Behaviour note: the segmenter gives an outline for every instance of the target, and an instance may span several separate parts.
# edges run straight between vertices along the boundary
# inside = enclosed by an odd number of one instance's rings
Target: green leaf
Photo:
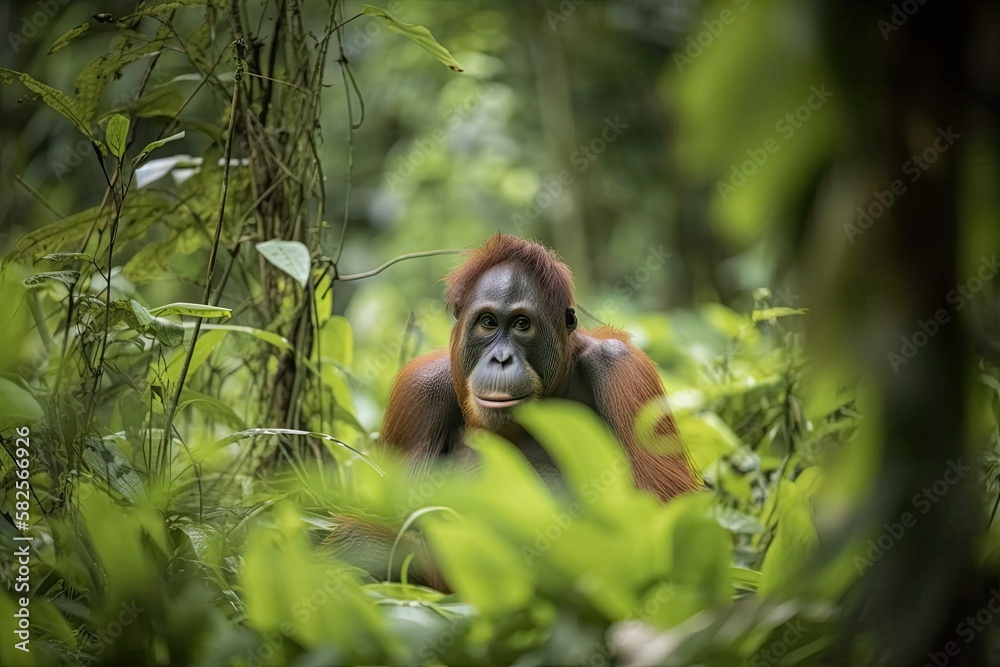
[[[761,567],[762,576],[759,588],[759,595],[781,599],[794,596],[809,584],[802,576],[803,566],[810,561],[818,544],[817,532],[813,523],[808,497],[795,482],[783,478],[780,482],[780,487],[771,493],[778,498],[777,509],[777,527],[774,539],[768,549]]]
[[[762,577],[760,572],[744,568],[732,566],[730,569],[730,580],[735,587],[741,590],[754,591],[758,589]]]
[[[122,276],[135,285],[149,283],[163,276],[167,269],[167,266],[176,253],[178,246],[178,235],[175,234],[165,241],[159,242],[150,242],[140,249],[124,266],[122,270]]]
[[[151,313],[143,306],[134,300],[130,300],[130,307],[138,322],[140,329],[144,330],[153,323],[154,319]]]
[[[325,360],[350,368],[353,364],[353,334],[350,323],[344,316],[333,315],[322,326],[320,337],[321,344],[318,351],[322,356],[321,362]]]
[[[109,223],[114,213],[114,207],[99,205],[77,213],[23,236],[2,262],[29,263],[43,256],[69,246],[79,246],[91,227]],[[178,207],[176,202],[168,200],[156,192],[139,190],[130,193],[123,206],[117,242],[122,244],[145,235],[148,229],[161,220],[166,213]]]
[[[129,114],[134,117],[163,117],[172,119],[179,115],[186,103],[186,99],[177,89],[175,85],[164,84],[151,89],[135,102],[126,106]]]
[[[621,447],[617,442],[609,426],[591,410],[577,403],[553,399],[541,403],[533,402],[519,406],[515,409],[515,417],[551,456],[564,475],[568,487],[574,490],[578,497],[597,510],[612,507],[608,500],[616,496],[628,495],[634,490],[631,470]],[[602,499],[598,504],[593,501],[596,495]]]
[[[428,29],[422,26],[410,24],[400,21],[387,11],[371,5],[365,5],[362,13],[383,20],[388,28],[392,31],[405,36],[415,42],[434,57],[454,71],[463,72],[462,68],[447,49],[438,43]]]
[[[189,377],[195,373],[227,336],[228,332],[215,330],[205,332],[199,337],[187,371]],[[162,382],[172,384],[178,382],[187,354],[186,349],[179,349],[168,361],[164,372],[158,378],[156,369],[151,368],[149,372],[149,383],[158,383]]]
[[[305,289],[309,276],[311,265],[310,253],[307,247],[300,242],[276,239],[256,244],[257,250],[273,265],[294,279]]]
[[[24,426],[42,418],[44,413],[33,395],[21,386],[0,376],[0,432],[14,426]]]
[[[268,331],[247,326],[215,324],[206,324],[202,326],[202,330],[222,330],[248,334],[279,349],[286,351],[291,351],[294,349],[290,342],[281,335]]]
[[[78,280],[80,275],[80,271],[59,271],[57,272],[47,272],[35,274],[24,280],[24,286],[35,286],[40,285],[48,281],[56,281],[64,283],[67,287],[72,288]]]
[[[182,344],[184,339],[184,328],[179,324],[163,318],[155,316],[143,306],[134,300],[130,300],[128,304],[130,311],[134,316],[138,331],[144,334],[152,336],[165,345],[172,347]]]
[[[432,521],[422,527],[430,537],[434,552],[446,577],[463,600],[471,603],[485,616],[498,615],[524,609],[530,604],[533,592],[531,573],[524,566],[524,559],[513,544],[488,530],[484,525],[454,521]]]
[[[28,263],[68,245],[78,245],[83,239],[88,227],[100,220],[110,220],[112,207],[96,206],[71,215],[61,220],[38,229],[20,238],[4,260],[15,263]]]
[[[87,64],[74,79],[74,89],[76,93],[74,104],[80,116],[89,122],[95,117],[97,108],[109,81],[118,77],[124,68],[141,59],[154,56],[160,52],[164,43],[162,39],[155,39],[141,44],[135,48],[131,48],[137,41],[135,32],[123,31],[112,37],[110,52]]]
[[[179,324],[163,318],[155,317],[146,332],[157,338],[162,344],[172,347],[177,346],[182,344],[184,340],[184,328]]]
[[[112,154],[117,158],[121,159],[124,155],[130,122],[128,118],[120,114],[115,114],[108,122],[105,135],[107,145]]]
[[[702,412],[696,414],[686,413],[677,415],[678,429],[688,446],[696,467],[700,472],[715,464],[721,459],[738,453],[743,447],[738,435],[714,412]]]
[[[758,322],[785,317],[799,315],[804,315],[808,313],[808,309],[799,309],[784,307],[775,307],[773,308],[762,309],[752,311],[752,318],[754,322]]]
[[[312,548],[298,512],[290,506],[280,505],[273,513],[273,520],[251,532],[242,551],[241,586],[247,625],[264,636],[286,636],[307,650],[322,646],[343,647],[344,653],[336,653],[337,658],[318,659],[314,664],[343,664],[406,663],[398,653],[390,649],[392,638],[388,635],[385,617],[362,591],[351,571],[330,561]],[[301,613],[305,604],[311,605],[309,613]],[[321,597],[316,596],[319,591],[326,593]]]
[[[115,435],[102,439],[95,437],[87,437],[87,445],[83,453],[83,457],[91,471],[106,482],[126,499],[135,502],[142,496],[143,490],[142,480],[115,441]]]
[[[183,138],[186,132],[182,131],[165,138],[154,141],[146,145],[133,161],[133,164],[137,163],[147,156],[152,151],[168,143]]]
[[[186,7],[206,5],[207,0],[180,0],[169,2],[145,3],[139,10],[134,13],[121,17],[118,22],[120,24],[129,24],[133,19],[148,16],[159,16]]]
[[[72,41],[89,30],[90,22],[88,21],[80,25],[69,30],[61,36],[53,43],[48,52],[49,56],[67,46]]]
[[[177,302],[154,308],[149,309],[150,313],[158,316],[179,315],[183,315],[206,318],[220,318],[227,319],[231,317],[232,313],[231,309],[215,306],[209,306],[204,304]]]
[[[77,261],[93,262],[93,258],[89,255],[85,253],[53,253],[44,256],[40,259],[62,263]]]
[[[46,85],[36,80],[27,74],[4,68],[0,68],[0,83],[12,83],[16,77],[26,88],[40,95],[45,104],[70,120],[82,133],[93,141],[95,138],[89,124],[90,114],[83,109],[77,100],[59,90]]]
[[[178,413],[183,410],[186,406],[191,405],[209,416],[215,417],[220,422],[225,424],[229,427],[239,429],[245,429],[246,425],[229,405],[214,397],[185,388],[182,392],[178,408]]]

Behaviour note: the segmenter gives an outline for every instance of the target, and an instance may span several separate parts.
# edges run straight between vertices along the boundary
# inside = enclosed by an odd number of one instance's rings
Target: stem
[[[211,301],[213,280],[224,220],[225,206],[227,198],[233,141],[241,80],[238,70],[232,96],[229,121],[223,163],[223,175],[216,226],[207,269],[205,289],[202,302],[208,305]],[[203,322],[203,318],[196,318],[192,338],[187,350],[171,403],[166,414],[161,446],[158,458],[165,456],[172,440],[171,435],[172,425]],[[163,465],[159,460],[157,465]]]
[[[404,260],[424,257],[459,254],[463,252],[462,250],[446,249],[403,254],[392,259],[375,269],[364,273],[339,276],[335,276],[335,280],[348,281],[359,280],[377,275],[392,265]]]

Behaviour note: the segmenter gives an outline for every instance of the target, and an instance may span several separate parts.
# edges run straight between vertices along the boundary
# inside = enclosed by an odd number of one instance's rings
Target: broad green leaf
[[[250,335],[273,346],[285,351],[290,351],[294,349],[290,342],[282,336],[273,332],[247,326],[216,324],[203,324],[202,330],[220,330],[231,331]]]
[[[93,473],[101,478],[125,498],[133,503],[142,496],[143,490],[142,480],[116,442],[113,435],[102,439],[91,437],[87,437],[87,445],[83,453],[84,460]]]
[[[300,242],[276,239],[256,244],[257,250],[273,265],[294,279],[305,289],[308,281],[311,265],[310,253],[307,247]]]
[[[151,242],[144,246],[131,258],[126,263],[122,269],[122,275],[134,285],[149,283],[163,276],[170,261],[177,252],[178,242],[178,235],[174,234],[168,240],[160,242]],[[138,181],[138,169],[135,175]]]
[[[753,344],[759,336],[758,332],[751,319],[732,310],[721,304],[710,303],[699,307],[699,312],[706,323],[725,336],[747,344]]]
[[[331,361],[348,368],[353,365],[353,334],[349,320],[343,316],[335,315],[329,318],[322,326],[318,348],[317,352],[322,355],[321,361]]]
[[[388,635],[385,616],[380,613],[372,599],[365,595],[349,569],[321,556],[311,547],[298,511],[284,504],[277,508],[271,523],[275,528],[260,526],[249,535],[244,551],[241,575],[247,625],[267,636],[287,636],[308,649],[331,644],[343,648],[337,659],[318,661],[314,664],[394,664],[407,662],[391,648],[393,639]]]
[[[74,98],[59,90],[39,82],[27,74],[4,68],[0,68],[0,83],[12,83],[15,78],[31,91],[40,95],[44,103],[71,121],[82,133],[93,141],[95,138],[89,123],[90,115]]]
[[[60,50],[66,46],[72,41],[89,30],[90,26],[90,21],[86,22],[67,31],[55,41],[49,49],[48,54],[50,55]]]
[[[551,456],[564,475],[570,488],[574,490],[578,498],[595,508],[610,508],[609,499],[629,494],[633,488],[631,469],[609,426],[591,410],[577,403],[559,400],[549,400],[542,403],[530,403],[518,407],[515,412],[516,417]]]
[[[814,553],[818,543],[818,537],[812,518],[808,497],[795,482],[783,478],[780,483],[780,487],[771,493],[777,496],[777,526],[775,536],[768,549],[761,568],[760,595],[783,598],[801,591],[807,583],[801,576],[803,567]]]
[[[35,274],[24,280],[24,286],[35,286],[40,285],[48,281],[56,281],[64,283],[66,286],[72,288],[78,280],[80,275],[80,271],[59,271],[57,272],[47,272]]]
[[[19,385],[5,378],[0,377],[0,431],[16,426],[23,426],[34,422],[42,418],[43,412],[37,401],[31,393]]]
[[[364,5],[363,14],[375,17],[384,21],[386,26],[392,31],[405,36],[415,42],[426,51],[454,71],[463,72],[462,68],[449,51],[439,44],[427,28],[417,25],[410,24],[400,21],[387,11],[371,5]]]
[[[130,307],[138,322],[140,329],[144,330],[152,324],[154,320],[154,318],[148,310],[140,304],[134,300],[130,300]]]
[[[182,344],[184,340],[184,328],[179,324],[163,318],[155,316],[143,306],[134,300],[130,300],[127,305],[128,312],[132,315],[131,322],[140,333],[154,337],[166,346],[173,347]]]
[[[108,122],[105,135],[106,142],[110,151],[116,158],[121,159],[124,155],[130,123],[128,118],[120,114],[114,114]]]
[[[149,309],[150,313],[157,316],[178,315],[182,315],[206,318],[220,318],[227,319],[231,317],[232,313],[231,309],[215,306],[211,306],[203,304],[178,302]]]
[[[230,406],[215,397],[185,388],[182,392],[178,408],[178,412],[190,405],[229,427],[239,429],[245,429],[246,424]]]
[[[9,254],[4,258],[3,263],[31,263],[39,258],[69,246],[79,246],[90,228],[109,224],[114,214],[114,206],[91,207],[28,234],[19,239]],[[168,200],[160,194],[152,191],[133,191],[124,201],[117,242],[122,245],[126,242],[144,236],[151,226],[160,221],[166,212],[177,208],[176,202]]]
[[[183,138],[185,134],[184,130],[165,138],[151,142],[144,147],[133,161],[134,164],[136,164],[148,155],[152,151],[170,142]]]
[[[144,595],[151,582],[163,580],[157,557],[172,550],[167,544],[167,532],[163,516],[149,504],[123,505],[89,484],[85,486],[78,496],[79,509],[88,537],[88,550],[101,570],[100,581],[110,599],[125,600]],[[103,467],[104,454],[109,448],[99,438],[87,438],[87,447],[93,450],[98,465]],[[133,471],[127,461],[122,462],[112,454],[113,459],[125,468],[112,467],[112,480],[121,477],[113,472]],[[132,488],[124,480],[128,476],[126,472],[122,481],[127,489]]]
[[[121,71],[129,65],[141,59],[151,57],[159,53],[165,43],[160,36],[162,29],[158,33],[158,38],[135,46],[137,41],[132,31],[124,31],[113,35],[109,52],[86,65],[74,79],[74,89],[76,93],[75,104],[80,116],[89,122],[95,117],[98,106],[109,81],[119,76]]]
[[[188,368],[188,376],[195,373],[227,336],[228,332],[214,330],[205,332],[199,337]],[[149,382],[162,382],[173,384],[179,381],[181,369],[187,354],[187,349],[178,349],[167,363],[166,369],[158,378],[154,368],[149,370]]]
[[[688,448],[696,468],[700,471],[704,471],[722,459],[733,455],[742,449],[742,443],[736,434],[715,412],[703,412],[695,414],[688,413],[677,416],[678,429]]]
[[[503,614],[526,608],[531,601],[534,589],[530,571],[525,568],[523,558],[514,545],[491,532],[484,525],[452,521],[428,521],[424,529],[430,538],[433,553],[446,577],[457,593],[485,616]]]
[[[155,317],[146,332],[152,335],[163,344],[172,347],[180,345],[184,342],[184,328],[179,324],[163,318]]]
[[[754,322],[758,322],[785,317],[797,315],[804,315],[808,313],[808,309],[800,309],[784,307],[775,307],[773,308],[762,309],[752,311],[752,318]]]

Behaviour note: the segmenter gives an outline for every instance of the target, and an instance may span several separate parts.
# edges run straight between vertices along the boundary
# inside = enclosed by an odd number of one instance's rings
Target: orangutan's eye
[[[521,316],[514,321],[512,326],[515,330],[522,331],[527,331],[530,326],[530,322],[527,317]]]

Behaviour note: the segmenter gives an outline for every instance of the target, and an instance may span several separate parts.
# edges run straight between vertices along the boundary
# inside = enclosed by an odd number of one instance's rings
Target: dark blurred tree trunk
[[[985,605],[987,587],[978,565],[978,540],[984,530],[977,472],[966,432],[970,359],[961,313],[953,313],[911,360],[894,368],[886,358],[947,303],[946,295],[971,277],[959,270],[960,245],[959,167],[972,139],[968,42],[978,4],[972,0],[912,2],[851,0],[827,3],[830,51],[858,134],[844,142],[854,150],[864,194],[888,190],[911,158],[933,144],[939,130],[961,135],[920,178],[906,189],[846,255],[835,302],[829,305],[844,324],[845,347],[860,351],[858,361],[871,370],[881,401],[883,455],[868,515],[860,518],[879,531],[884,522],[898,522],[905,511],[917,516],[915,526],[862,577],[853,608],[846,610],[844,640],[834,661],[874,655],[874,664],[923,665],[953,640],[961,653],[947,658],[949,665],[986,665],[983,638],[958,637],[959,624]],[[913,496],[942,478],[958,460],[971,468],[925,515],[915,510]],[[917,7],[900,26],[891,22],[903,4]]]

